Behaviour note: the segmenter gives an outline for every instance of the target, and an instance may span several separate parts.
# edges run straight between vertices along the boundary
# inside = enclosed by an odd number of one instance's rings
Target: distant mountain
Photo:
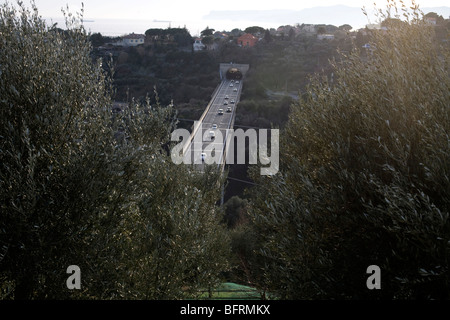
[[[284,25],[300,23],[311,24],[329,24],[337,26],[345,24],[349,24],[355,29],[363,27],[369,23],[376,23],[376,18],[372,16],[374,9],[366,7],[369,18],[364,15],[361,8],[341,5],[335,5],[337,6],[317,7],[308,8],[301,10],[234,10],[212,11],[202,19],[206,20],[250,21],[256,23],[273,24]],[[447,19],[450,14],[450,7],[429,7],[421,9],[425,14],[429,12],[435,12]]]

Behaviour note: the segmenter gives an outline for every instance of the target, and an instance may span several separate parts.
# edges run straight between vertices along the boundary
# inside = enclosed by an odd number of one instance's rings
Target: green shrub
[[[392,298],[403,299],[426,298],[449,298],[450,223],[449,218],[450,188],[450,112],[449,49],[436,44],[432,27],[423,22],[418,9],[409,14],[403,4],[398,15],[404,15],[406,20],[389,28],[372,34],[371,50],[366,55],[356,50],[334,65],[334,82],[316,76],[306,94],[298,103],[294,103],[280,149],[281,175],[274,177],[254,177],[263,186],[253,203],[255,227],[263,246],[260,252],[265,259],[265,271],[271,285],[270,290],[285,298]],[[373,264],[381,267],[381,290],[368,290],[366,268]]]
[[[0,51],[0,277],[2,298],[27,299],[65,299],[69,298],[108,299],[171,299],[195,296],[198,288],[211,287],[220,282],[221,271],[227,268],[228,240],[221,225],[222,213],[215,205],[221,191],[215,187],[221,175],[216,171],[202,175],[189,172],[187,167],[173,164],[167,152],[173,127],[173,106],[161,107],[158,101],[152,106],[149,100],[141,104],[131,103],[121,112],[112,112],[112,83],[105,73],[100,62],[92,63],[91,45],[84,30],[72,15],[67,16],[68,30],[63,32],[47,26],[33,4],[31,12],[19,3],[17,10],[7,3],[0,6],[0,32],[2,44]],[[66,268],[77,264],[81,270],[81,290],[68,290]]]

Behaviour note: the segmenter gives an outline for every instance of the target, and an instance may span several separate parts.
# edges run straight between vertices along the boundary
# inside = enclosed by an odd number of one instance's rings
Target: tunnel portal
[[[226,74],[226,78],[229,80],[241,80],[243,77],[243,75],[240,69],[234,67],[229,69],[228,70]]]

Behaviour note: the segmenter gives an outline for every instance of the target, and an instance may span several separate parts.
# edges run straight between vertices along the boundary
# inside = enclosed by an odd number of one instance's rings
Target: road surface
[[[242,80],[224,80],[220,85],[202,122],[200,129],[196,133],[190,145],[185,154],[185,157],[190,157],[191,162],[195,165],[196,169],[203,171],[205,163],[210,164],[214,163],[218,165],[223,161],[222,155],[223,155],[224,142],[227,137],[227,129],[232,129],[230,127],[235,114],[236,106],[239,101],[242,88]],[[213,131],[214,138],[210,137]]]

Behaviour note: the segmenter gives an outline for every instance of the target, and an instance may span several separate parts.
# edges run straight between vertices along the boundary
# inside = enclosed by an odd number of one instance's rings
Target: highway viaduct
[[[220,77],[221,81],[215,90],[210,101],[199,120],[195,122],[189,138],[184,145],[182,150],[183,154],[183,162],[192,164],[197,171],[204,172],[205,165],[212,161],[207,158],[210,154],[214,154],[214,163],[223,171],[225,166],[227,150],[233,137],[229,129],[233,129],[237,106],[240,100],[244,78],[249,68],[249,64],[221,63],[219,69]],[[224,185],[221,186],[221,205],[223,205],[224,199]],[[214,149],[214,152],[207,152],[209,148]]]
[[[236,112],[242,90],[243,80],[249,68],[249,64],[221,63],[219,70],[221,81],[215,90],[210,101],[199,120],[195,122],[190,137],[184,145],[183,150],[184,163],[191,163],[198,171],[203,171],[205,164],[213,162],[223,170],[225,163],[226,155],[232,136],[229,129],[233,129]],[[214,149],[214,160],[206,158],[210,153],[205,151]]]

